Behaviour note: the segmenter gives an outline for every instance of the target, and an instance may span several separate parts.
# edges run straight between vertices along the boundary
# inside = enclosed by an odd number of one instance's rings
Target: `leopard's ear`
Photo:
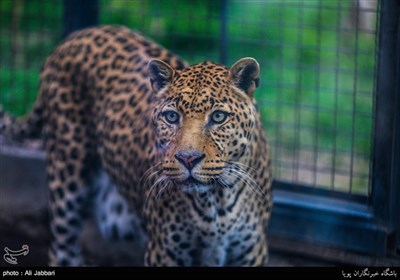
[[[170,82],[171,83],[175,74],[175,70],[169,65],[166,63],[162,61],[157,59],[154,59],[149,61],[148,65],[148,69],[151,83],[153,89],[156,93],[167,86]]]
[[[239,60],[232,66],[229,72],[230,79],[235,86],[244,92],[251,97],[259,84],[259,73],[260,71],[258,62],[253,58],[247,57]]]

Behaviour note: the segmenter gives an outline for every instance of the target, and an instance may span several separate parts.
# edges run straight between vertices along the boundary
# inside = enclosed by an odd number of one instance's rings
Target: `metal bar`
[[[296,89],[296,84],[285,84],[281,83],[277,85],[278,84],[269,84],[267,83],[266,85],[274,88],[289,89]],[[320,91],[321,93],[330,94],[334,91],[334,88],[321,87],[320,85]],[[370,91],[363,91],[359,90],[359,95],[363,96],[368,97],[372,94],[371,93]],[[344,89],[340,91],[340,94],[347,95],[352,95],[354,91],[350,90],[344,90]],[[303,89],[307,90],[311,90],[315,87],[311,86],[310,86],[302,85]]]
[[[374,73],[373,88],[373,104],[376,104],[377,83],[378,63],[377,64],[378,58],[378,53],[379,55],[378,48],[379,40],[378,36],[375,36],[375,57],[374,55],[375,61]],[[375,134],[371,133],[370,139],[370,143],[372,143],[372,147],[370,153],[370,158],[371,158],[369,166],[370,174],[368,188],[368,193],[371,198],[372,196],[373,173],[373,166],[374,162],[372,159],[374,146],[374,142]],[[376,4],[377,10],[377,19],[375,25],[376,32],[378,33],[380,29],[380,18],[381,12],[379,3]],[[375,132],[376,130],[376,106],[372,106],[372,115],[374,120],[372,123],[372,127],[371,125],[372,132]]]
[[[339,50],[338,51],[341,41],[340,39],[342,34],[341,34],[339,26],[340,26],[341,12],[340,7],[341,5],[339,0],[337,3],[338,11],[336,20],[337,20],[336,30],[337,34],[338,41],[336,43],[336,52],[335,59],[336,57],[335,70],[335,80],[334,103],[333,126],[333,134],[334,140],[332,154],[333,154],[332,159],[332,163],[331,161],[332,166],[331,189],[335,186],[336,169],[337,149],[337,136],[338,131],[337,126],[338,104],[339,72],[340,67]]]
[[[302,104],[298,106],[302,109],[313,111],[318,109],[315,105]],[[360,117],[368,119],[368,118],[372,118],[371,114],[368,112],[357,112],[357,116]],[[321,112],[322,111],[326,113],[332,113],[332,110],[329,110],[328,107],[322,107],[320,106],[319,108]],[[259,103],[261,105],[265,104],[270,106],[276,102],[269,102],[265,100],[260,100]],[[281,104],[286,106],[289,107],[294,107],[297,105],[292,103],[286,102],[282,102]],[[343,115],[347,115],[351,116],[352,115],[352,111],[346,110],[342,110],[341,113]]]
[[[314,171],[318,173],[328,174],[332,173],[330,167],[320,167],[314,168],[313,164],[299,163],[298,166],[298,170],[309,171]],[[286,162],[282,161],[275,161],[276,166],[287,169],[291,170],[291,163]],[[349,177],[350,175],[349,171],[346,169],[341,169],[337,168],[335,175],[341,175]],[[358,179],[364,179],[368,178],[368,174],[366,173],[359,173],[355,171],[354,170],[353,176],[357,176]],[[299,179],[295,182],[298,182],[303,181]],[[331,191],[335,191],[335,189],[331,189]],[[284,180],[284,177],[280,179]],[[313,184],[312,184],[312,186],[317,186]]]
[[[398,44],[399,24],[399,16],[400,14],[398,2],[389,0],[380,0],[380,9],[379,38],[377,78],[376,86],[375,119],[373,156],[372,199],[372,206],[377,219],[386,225],[390,225],[391,218],[394,214],[390,213],[391,207],[389,203],[393,198],[394,193],[398,192],[399,185],[392,185],[394,178],[399,175],[395,173],[393,159],[395,147],[395,132],[394,121],[396,114],[399,114],[399,107],[395,108],[397,79],[396,71],[399,63],[399,48]]]
[[[32,33],[28,32],[22,35],[20,39],[16,35],[16,40],[20,40],[19,50],[21,50],[21,55],[17,57],[19,58],[19,59],[17,67],[21,67],[23,69],[28,69],[28,65],[27,64],[29,63],[26,58],[26,54],[28,53],[27,47],[29,44],[31,38],[30,34]],[[26,92],[29,92],[28,84],[27,80],[27,71],[24,71],[22,75],[23,90]],[[25,104],[29,104],[29,98],[27,94],[24,94],[20,100],[18,101],[20,102],[26,106]],[[29,14],[32,12],[29,6],[22,8],[23,9],[25,8],[27,13]],[[21,15],[21,21],[23,21],[23,12]],[[23,32],[20,28],[20,32],[23,33]]]
[[[391,179],[392,193],[390,194],[389,207],[390,218],[389,223],[389,227],[395,231],[388,249],[393,254],[400,254],[400,207],[400,50],[399,52],[400,44],[400,21],[398,21],[397,34],[397,53],[396,86],[395,93],[394,112],[398,112],[394,114],[393,137],[392,161],[391,171],[392,177]],[[398,20],[400,17],[400,9],[398,5]]]
[[[302,82],[302,71],[298,71],[297,78],[296,88],[295,107],[295,112],[296,118],[294,121],[295,125],[294,134],[295,143],[293,151],[293,170],[294,170],[293,174],[294,176],[292,177],[294,181],[297,181],[299,174],[298,169],[299,159],[299,155],[297,152],[300,146],[300,127],[299,129],[301,118],[301,112],[300,108],[301,104]],[[300,50],[302,50],[303,42],[302,38],[303,36],[303,29],[300,29],[297,34],[297,45]],[[303,22],[304,12],[302,5],[305,3],[301,2],[301,6],[299,8],[299,15],[297,23],[301,26]],[[300,54],[297,58],[298,69],[300,69],[301,56]]]
[[[280,145],[281,145],[283,149],[287,149],[288,150],[293,149],[293,144],[282,142],[280,140]],[[310,151],[310,153],[313,149],[313,146],[307,145],[305,145],[301,147],[302,152],[303,151]],[[348,155],[349,153],[349,151],[340,149],[337,149],[337,153],[342,155]],[[365,154],[360,153],[356,153],[355,156],[358,158],[362,159],[366,159],[366,158]],[[326,148],[321,148],[320,147],[319,152],[330,153],[331,151],[330,149]],[[276,144],[276,141],[272,141],[271,144]]]
[[[292,24],[279,21],[267,21],[263,22],[265,26],[276,27],[292,28],[296,29],[299,28],[308,29],[312,29],[319,28],[319,26],[312,24],[303,23],[303,25],[299,26],[296,24]],[[256,25],[260,23],[256,20],[251,19],[247,18],[247,19],[240,20],[236,19],[232,19],[233,24],[234,23],[241,22],[242,24],[251,25]],[[323,32],[324,31],[337,31],[336,26],[322,25],[320,27]],[[339,31],[343,33],[353,33],[355,29],[339,26]],[[361,33],[370,34],[374,35],[376,31],[374,30],[369,29],[359,28],[359,32]],[[338,10],[338,12],[343,11],[348,12],[348,11],[347,7],[345,10],[341,9]],[[360,11],[362,11],[361,8]]]
[[[313,184],[315,185],[317,184],[318,174],[317,170],[318,160],[319,134],[319,125],[320,117],[319,119],[320,105],[320,94],[319,90],[320,84],[320,77],[321,55],[321,31],[320,27],[322,19],[321,8],[321,1],[322,0],[318,1],[318,5],[317,30],[317,61],[315,69],[316,73],[315,91],[316,97],[316,107],[317,107],[314,127],[315,139],[314,149],[313,162],[314,166],[313,177]]]
[[[228,40],[228,13],[227,0],[220,0],[221,9],[220,24],[220,28],[219,33],[220,31],[219,40],[219,60],[221,64],[226,65],[227,63]]]
[[[354,74],[353,86],[352,109],[352,113],[351,132],[352,130],[351,139],[351,153],[350,174],[349,189],[349,193],[352,193],[353,177],[353,158],[355,134],[356,104],[357,89],[358,87],[357,82],[358,84],[358,65],[359,31],[357,27],[358,27],[359,23],[359,13],[356,13],[355,18],[356,22],[355,35],[355,43],[354,50],[355,48],[354,59]],[[360,2],[356,1],[356,9],[358,9],[359,3]]]
[[[230,40],[230,43],[245,43],[262,47],[268,46],[279,47],[292,48],[297,49],[300,47],[297,45],[295,45],[291,43],[285,43],[273,41],[260,42],[260,40],[256,39],[239,37],[235,38],[233,36]],[[317,47],[311,45],[303,44],[301,46],[303,50],[314,51],[318,51]],[[351,48],[341,48],[340,47],[339,52],[345,54],[353,54],[354,50]],[[336,48],[326,47],[320,49],[327,52],[337,53],[336,52]],[[374,54],[373,52],[365,51],[360,50],[358,54],[363,55],[369,56]],[[178,34],[182,34],[180,33],[175,33]],[[184,35],[183,33],[182,36]]]
[[[78,0],[64,0],[64,30],[63,35],[64,37],[76,30],[91,26],[98,24],[99,12],[99,0],[84,0],[86,1]]]
[[[273,125],[281,126],[281,127],[289,129],[293,129],[295,128],[295,124],[283,121],[266,120],[266,124]],[[343,129],[338,131],[333,135],[340,136],[351,136],[352,131],[350,130],[343,130]],[[370,136],[370,131],[359,131],[361,132],[357,132],[357,136],[361,138]],[[315,127],[311,125],[306,124],[302,124],[301,123],[300,128],[306,130],[315,130]],[[322,133],[327,133],[325,134],[331,133],[331,130],[326,128],[319,128],[319,132]],[[356,152],[353,153],[356,154]],[[274,104],[269,104],[272,105]],[[305,107],[300,107],[303,108]],[[304,146],[303,144],[302,147]]]
[[[368,197],[364,195],[357,194],[353,194],[349,195],[348,193],[330,190],[329,188],[325,188],[321,186],[313,188],[301,183],[294,185],[290,182],[286,182],[283,180],[277,179],[273,181],[273,188],[288,192],[298,193],[304,195],[312,195],[315,197],[319,197],[332,199],[336,199],[346,201],[351,201],[366,205],[368,201]]]
[[[276,139],[281,139],[281,117],[283,116],[282,111],[282,89],[278,89],[276,106],[277,110],[277,115],[280,121],[276,123],[276,129],[275,131],[276,135]],[[283,80],[284,76],[283,75],[283,65],[282,61],[283,57],[283,48],[279,48],[279,63],[277,63],[276,68],[278,72],[278,80]],[[274,155],[276,159],[281,158],[281,149],[280,142],[282,141],[276,141],[275,145],[274,146],[275,150],[276,150]],[[279,3],[279,18],[283,18],[283,16],[284,2],[282,1],[280,2]],[[279,33],[280,33],[282,37],[281,40],[284,40],[283,35],[284,37],[284,34],[281,26],[278,26]],[[280,173],[275,175],[280,177]]]
[[[354,70],[350,69],[340,68],[340,66],[336,66],[336,60],[334,66],[320,65],[318,69],[322,72],[336,72],[336,71],[342,74],[349,74],[349,75],[354,73]],[[358,72],[358,76],[363,76],[372,77],[374,73],[373,71],[364,70],[360,69]],[[302,63],[300,65],[301,69],[306,70],[313,70],[315,69],[315,65],[314,63],[310,64]],[[291,64],[290,62],[286,62],[284,66],[285,69],[297,69],[297,65]],[[277,62],[269,62],[268,64],[271,66],[276,66],[281,63]],[[339,54],[339,49],[335,54],[335,56]],[[338,40],[340,40],[340,37],[338,37]],[[367,92],[370,94],[370,91]]]

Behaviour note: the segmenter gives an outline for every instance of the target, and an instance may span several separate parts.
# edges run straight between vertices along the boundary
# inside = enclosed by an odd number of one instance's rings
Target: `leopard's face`
[[[160,163],[162,167],[162,180],[167,180],[182,190],[188,192],[203,192],[208,190],[216,184],[229,185],[229,177],[236,177],[232,172],[240,172],[230,168],[231,164],[239,162],[245,155],[252,140],[255,123],[255,108],[250,94],[246,90],[249,86],[256,87],[258,74],[254,78],[254,73],[235,73],[225,67],[209,62],[195,65],[179,72],[169,68],[172,76],[168,78],[169,84],[162,80],[160,85],[153,79],[153,87],[159,97],[158,104],[154,110],[153,121],[156,130],[158,149],[162,150],[163,158]],[[250,85],[237,83],[237,74],[241,74],[240,79],[247,79],[256,80]],[[258,71],[258,64],[250,64],[254,71]],[[157,69],[158,73],[167,74],[165,69]],[[246,71],[244,64],[237,71]]]

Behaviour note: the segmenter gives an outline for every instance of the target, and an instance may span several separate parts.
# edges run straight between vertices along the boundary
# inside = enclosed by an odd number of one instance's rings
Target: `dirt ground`
[[[29,253],[25,256],[17,256],[18,265],[14,265],[8,264],[2,256],[0,265],[5,267],[14,266],[45,267],[48,263],[48,258],[47,254],[50,237],[48,226],[48,215],[45,190],[40,188],[36,192],[20,190],[20,187],[9,187],[2,185],[0,187],[0,246],[1,254],[4,255],[6,247],[12,250],[20,250],[24,244],[29,246]],[[85,223],[81,237],[82,251],[85,261],[85,265],[90,266],[142,266],[143,262],[144,248],[136,242],[129,243],[114,241],[107,241],[101,237],[94,222],[90,220]],[[307,258],[303,256],[297,256],[271,250],[270,255],[270,260],[268,266],[332,266],[333,263]]]
[[[48,226],[48,218],[47,191],[45,179],[44,154],[41,148],[43,144],[39,141],[34,141],[15,146],[3,143],[4,139],[0,138],[0,251],[2,256],[0,260],[0,267],[15,265],[8,264],[4,259],[6,246],[9,250],[20,250],[24,244],[29,246],[29,253],[25,256],[19,256],[17,266],[47,266],[48,262],[47,252],[49,247],[50,236]],[[83,257],[87,266],[143,266],[144,248],[136,242],[129,243],[104,240],[100,235],[94,222],[89,220],[84,227],[81,239]],[[312,254],[306,254],[294,251],[289,246],[289,250],[281,250],[272,240],[270,248],[270,258],[268,266],[288,267],[293,266],[334,266],[346,263],[351,263],[356,259],[352,256],[348,257],[339,252],[335,262],[318,259]],[[354,262],[360,264],[383,265],[400,264],[397,259],[386,262],[382,260],[366,260]],[[285,245],[288,241],[283,241]]]
[[[44,155],[41,141],[27,141],[23,143],[5,143],[4,139],[0,136],[0,251],[3,256],[6,247],[11,250],[20,250],[24,244],[29,246],[29,253],[25,256],[18,256],[18,266],[46,266],[48,262],[47,252],[49,247],[50,236],[48,226],[47,193],[44,170]],[[86,265],[91,266],[142,266],[143,262],[144,248],[135,242],[129,244],[122,242],[104,240],[100,235],[94,222],[89,220],[85,225],[81,239],[82,251]],[[269,266],[323,266],[332,264],[316,260],[312,260],[299,256],[293,256],[271,250]],[[1,257],[0,266],[11,266]]]
[[[50,236],[47,227],[47,215],[43,210],[39,213],[32,213],[23,217],[19,217],[17,222],[13,219],[4,219],[4,215],[0,220],[0,246],[3,255],[5,246],[12,250],[20,250],[24,244],[29,245],[29,253],[25,256],[17,256],[18,264],[14,265],[9,264],[2,258],[0,262],[0,266],[19,266],[40,267],[47,266],[48,260],[47,253]],[[104,240],[99,234],[95,228],[95,224],[89,221],[84,229],[82,239],[83,239],[82,250],[87,266],[142,266],[144,250],[139,245],[134,242],[128,244],[124,242],[108,241]],[[271,251],[269,266],[332,266],[332,263],[296,256],[292,256],[279,252]]]

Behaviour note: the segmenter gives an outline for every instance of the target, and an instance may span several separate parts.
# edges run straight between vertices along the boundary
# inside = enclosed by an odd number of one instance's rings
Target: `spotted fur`
[[[267,239],[265,233],[271,210],[271,178],[269,150],[253,95],[258,85],[259,67],[255,59],[247,58],[240,60],[230,68],[211,62],[205,62],[188,67],[180,58],[141,35],[123,27],[103,26],[78,31],[69,36],[47,59],[41,73],[40,95],[31,113],[15,121],[2,114],[2,128],[6,134],[16,136],[36,136],[43,130],[46,141],[46,169],[49,187],[52,240],[50,254],[50,265],[82,265],[78,241],[85,206],[95,197],[96,213],[102,233],[110,238],[133,239],[141,230],[147,233],[147,246],[144,263],[149,266],[219,266],[264,265],[268,257]]]

